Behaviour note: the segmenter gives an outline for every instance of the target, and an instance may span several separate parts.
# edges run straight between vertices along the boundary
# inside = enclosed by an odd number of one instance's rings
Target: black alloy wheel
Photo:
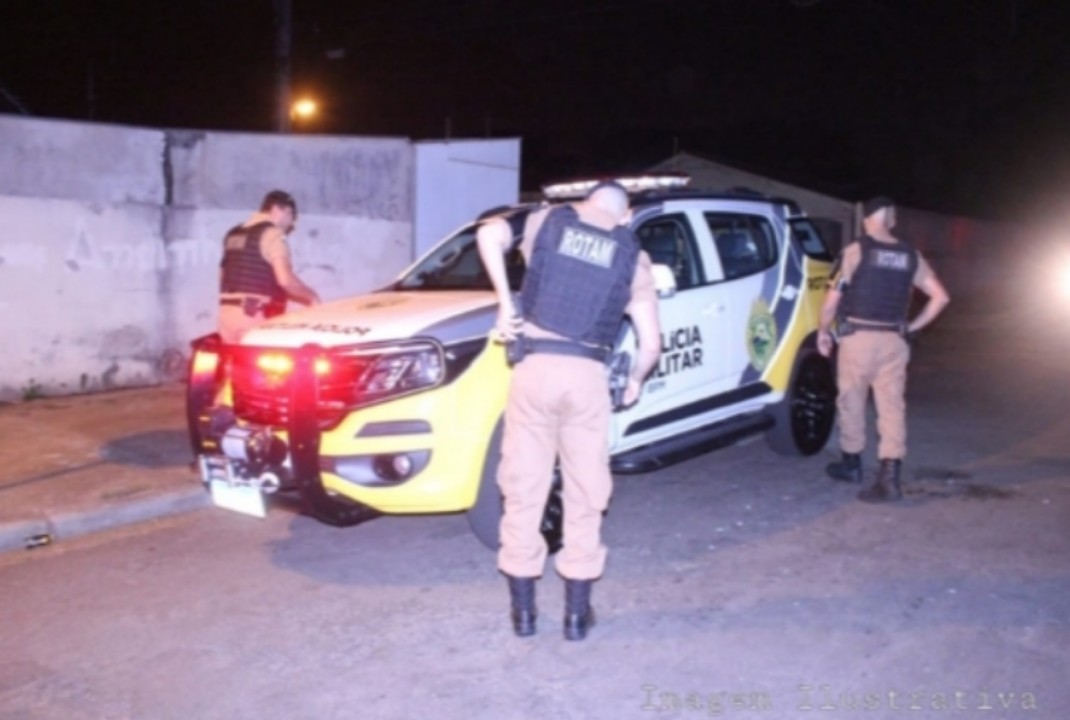
[[[825,447],[831,434],[835,420],[837,391],[831,364],[828,359],[813,351],[803,351],[796,366],[791,387],[783,400],[770,410],[776,424],[767,433],[767,439],[772,449],[780,454],[808,456],[816,454]]]

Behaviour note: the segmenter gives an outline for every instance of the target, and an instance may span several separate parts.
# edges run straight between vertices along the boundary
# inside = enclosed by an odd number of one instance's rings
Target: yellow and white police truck
[[[288,313],[250,331],[237,346],[223,346],[214,334],[193,342],[187,404],[189,431],[203,481],[218,506],[263,517],[274,493],[298,492],[308,512],[326,523],[349,526],[382,514],[466,512],[478,539],[495,548],[502,502],[495,482],[509,374],[503,346],[491,339],[497,304],[478,254],[475,221],[440,242],[383,290]],[[815,350],[815,333],[832,261],[820,234],[793,201],[747,193],[713,193],[687,189],[685,176],[620,178],[633,193],[633,228],[654,263],[659,282],[662,345],[659,365],[648,379],[638,403],[614,414],[609,436],[614,473],[649,472],[762,432],[777,453],[810,455],[825,447],[835,417],[835,384],[829,362]],[[594,181],[545,186],[546,203],[579,198]],[[524,204],[490,211],[508,220],[518,243],[526,216],[541,204]],[[559,496],[550,496],[543,532],[552,546],[560,530]],[[507,256],[511,284],[519,291],[525,268],[516,247]],[[635,348],[628,329],[621,333],[620,349]]]

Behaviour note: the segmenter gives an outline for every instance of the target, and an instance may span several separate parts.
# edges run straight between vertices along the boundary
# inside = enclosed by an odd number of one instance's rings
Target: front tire
[[[813,349],[805,349],[800,352],[788,391],[782,400],[769,410],[776,424],[765,433],[770,448],[779,454],[791,456],[811,456],[822,450],[828,442],[834,424],[836,408],[836,387],[831,362]]]
[[[475,503],[466,513],[473,533],[488,549],[497,550],[500,546],[500,524],[503,512],[503,501],[497,481],[497,473],[501,458],[501,449],[504,423],[500,421],[495,429],[488,447]],[[562,547],[563,507],[561,493],[561,475],[559,467],[555,466],[553,482],[540,529],[551,555]]]

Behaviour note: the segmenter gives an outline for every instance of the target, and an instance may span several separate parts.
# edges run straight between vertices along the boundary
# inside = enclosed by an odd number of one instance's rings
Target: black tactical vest
[[[274,302],[284,304],[287,298],[285,290],[278,284],[272,267],[263,257],[260,250],[260,242],[264,232],[273,225],[266,221],[247,227],[237,226],[229,230],[224,240],[224,251],[221,263],[222,273],[221,292],[249,294],[268,296]],[[240,237],[244,237],[244,242],[240,242]]]
[[[869,321],[892,324],[901,324],[907,321],[913,281],[918,265],[918,256],[916,250],[908,244],[900,240],[895,243],[880,242],[864,234],[858,241],[861,248],[861,260],[845,291],[841,307],[841,316]]]
[[[530,261],[520,293],[521,307],[524,318],[545,329],[576,341],[606,347],[613,346],[626,307],[630,299],[630,290],[640,247],[634,232],[622,226],[606,231],[581,221],[574,207],[566,205],[549,211],[535,239]]]

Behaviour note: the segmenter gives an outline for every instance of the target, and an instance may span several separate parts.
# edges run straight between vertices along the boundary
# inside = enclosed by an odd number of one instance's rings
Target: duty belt
[[[523,340],[527,354],[539,353],[571,356],[595,360],[603,363],[607,361],[609,354],[607,349],[600,347],[595,347],[571,341],[550,339],[538,339],[526,337]]]
[[[250,317],[254,317],[261,313],[266,319],[280,314],[284,311],[285,305],[276,301],[265,301],[261,299],[253,297],[247,297],[239,298],[229,297],[220,299],[220,305],[237,306],[242,307],[245,314]]]
[[[853,322],[849,320],[841,320],[838,324],[838,336],[845,337],[859,331],[872,331],[895,332],[905,337],[907,334],[907,323],[865,323]]]

